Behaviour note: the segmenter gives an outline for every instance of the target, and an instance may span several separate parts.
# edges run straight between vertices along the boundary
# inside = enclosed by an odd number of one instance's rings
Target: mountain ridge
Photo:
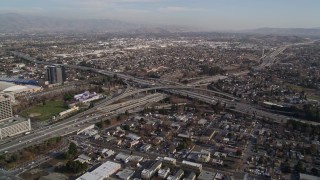
[[[287,35],[306,36],[320,36],[320,27],[308,28],[279,28],[265,27],[261,27],[263,28],[259,28],[248,30],[243,31],[243,32],[248,33],[264,34],[279,35]]]
[[[152,25],[132,23],[118,20],[106,19],[76,19],[56,17],[51,17],[31,15],[25,15],[14,13],[8,13],[4,14],[0,14],[0,33],[32,33],[41,32],[45,33],[64,32],[107,32],[134,33],[168,33],[191,32],[209,32],[242,33],[254,34],[275,35],[284,35],[307,36],[320,36],[320,27],[310,28],[278,28],[266,27],[244,30],[222,31],[203,31],[197,28],[184,26],[172,25]]]

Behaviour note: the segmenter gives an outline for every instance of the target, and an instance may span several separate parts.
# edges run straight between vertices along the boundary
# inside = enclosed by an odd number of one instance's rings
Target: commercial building
[[[76,179],[79,180],[102,180],[107,178],[111,175],[118,171],[121,167],[121,164],[116,163],[111,161],[108,161],[106,162],[91,172],[88,172],[84,174],[78,178]]]
[[[158,177],[162,179],[166,179],[170,172],[170,168],[165,168],[167,169],[160,169],[158,172]]]
[[[18,116],[13,117],[12,111],[11,100],[10,96],[9,96],[5,94],[0,94],[0,139],[20,134],[31,130],[31,126],[30,119],[27,120]]]
[[[319,177],[311,175],[300,173],[299,172],[300,180],[319,180]]]
[[[82,154],[80,155],[79,155],[77,159],[74,160],[77,161],[78,161],[82,163],[89,163],[90,160],[91,162],[91,157],[90,157],[86,155]]]
[[[196,178],[196,174],[193,172],[192,171],[189,175],[182,179],[185,180],[195,180]]]
[[[200,173],[202,170],[202,164],[192,162],[183,160],[182,163],[182,167],[181,165],[182,169],[183,169],[187,171],[192,171],[198,173]]]
[[[15,78],[7,77],[0,77],[0,81],[5,82],[15,83],[20,84],[35,85],[39,84],[34,80],[28,79]]]
[[[10,137],[13,136],[27,132],[31,130],[31,126],[30,119],[26,119],[19,117],[13,117],[8,120],[0,121],[0,139],[2,139],[6,137]]]
[[[66,116],[75,112],[79,110],[79,107],[75,106],[76,107],[73,107],[65,111],[59,113],[59,117],[60,116],[63,117],[61,116]]]
[[[62,83],[67,80],[66,79],[65,67],[61,65],[57,65],[56,67],[57,77],[57,83]]]
[[[46,69],[46,74],[47,80],[49,83],[50,84],[63,83],[66,79],[65,67],[62,65],[55,65],[53,66],[47,66]]]
[[[121,171],[116,174],[121,180],[129,180],[134,174],[136,172],[130,169],[126,169],[128,168],[125,169]]]
[[[174,167],[176,166],[176,159],[174,158],[168,157],[164,157],[163,161],[162,161],[165,166]]]
[[[42,90],[42,87],[38,86],[30,85],[19,85],[12,83],[1,81],[0,82],[0,91],[7,94],[9,93],[16,97],[32,93],[38,92]]]
[[[0,122],[8,119],[14,116],[12,114],[11,100],[9,96],[5,94],[0,94]]]
[[[184,174],[184,171],[181,169],[179,169],[174,175],[172,178],[172,180],[180,180]]]
[[[123,153],[119,153],[119,154],[115,156],[115,159],[122,162],[126,163],[130,161],[129,160],[130,155]]]
[[[197,179],[200,180],[214,180],[216,175],[216,173],[214,172],[204,171],[200,173]]]
[[[162,167],[162,162],[160,161],[158,161],[152,165],[149,169],[144,169],[141,173],[142,180],[143,179],[151,179],[155,174],[159,169],[160,171],[161,165]]]

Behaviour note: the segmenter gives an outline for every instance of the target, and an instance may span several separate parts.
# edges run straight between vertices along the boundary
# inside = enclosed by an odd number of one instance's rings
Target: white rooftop
[[[80,177],[76,179],[79,180],[102,180],[103,178],[104,177],[94,174],[93,174],[89,172],[88,172],[84,174]]]

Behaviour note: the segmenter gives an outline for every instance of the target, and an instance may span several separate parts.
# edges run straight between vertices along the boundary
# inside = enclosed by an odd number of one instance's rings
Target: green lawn
[[[302,91],[306,89],[305,87],[304,89],[304,87],[291,84],[288,84],[286,85],[292,89],[299,91]]]
[[[59,100],[61,101],[46,101],[46,105],[42,105],[42,103],[31,107],[25,110],[20,114],[25,117],[29,117],[43,121],[48,120],[52,118],[52,116],[57,115],[61,112],[69,108],[64,107],[64,105],[63,101]]]
[[[320,96],[314,95],[310,95],[312,96],[307,96],[307,99],[317,100],[320,101]]]

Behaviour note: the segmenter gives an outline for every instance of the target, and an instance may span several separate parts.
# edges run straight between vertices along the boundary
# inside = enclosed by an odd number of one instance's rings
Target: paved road
[[[187,96],[191,98],[195,98],[204,102],[211,104],[215,104],[219,101],[227,104],[228,105],[234,106],[235,110],[240,112],[249,113],[249,114],[254,113],[258,116],[267,117],[276,121],[284,122],[287,118],[286,116],[278,115],[260,110],[249,104],[244,103],[240,102],[233,102],[232,100],[225,98],[209,96],[210,95],[204,95],[200,93],[196,93],[189,90],[184,90],[188,87],[183,86],[171,87],[165,86],[162,84],[156,83],[153,81],[136,78],[132,76],[108,71],[85,67],[72,65],[66,65],[66,67],[79,69],[83,70],[87,70],[109,76],[113,76],[115,73],[118,77],[130,82],[134,82],[138,84],[143,87],[150,87],[147,89],[137,90],[141,92],[149,90],[164,89],[165,92],[182,95],[183,96]],[[21,53],[16,52],[12,52],[14,55],[35,63],[48,64],[52,64],[48,62],[38,61],[31,57]],[[109,100],[105,103],[100,105],[106,105],[109,103],[111,104],[124,97],[127,97],[138,92],[127,92],[123,95]],[[270,55],[271,58],[282,52],[284,49],[284,47],[280,48]],[[76,120],[79,116],[76,115],[65,122],[67,123]],[[89,110],[81,115],[92,113],[98,109],[94,108]],[[308,123],[308,121],[302,121]],[[32,140],[29,136],[28,138]],[[221,92],[216,92],[219,93]]]
[[[78,130],[88,126],[94,124],[102,119],[100,118],[115,116],[124,113],[128,110],[135,109],[151,102],[156,102],[162,100],[168,96],[162,94],[156,93],[158,94],[154,94],[135,100],[124,103],[120,103],[113,105],[105,107],[99,110],[99,113],[95,114],[96,108],[93,110],[89,110],[93,113],[90,115],[86,115],[89,113],[81,113],[66,120],[52,125],[44,128],[33,131],[29,134],[15,139],[7,143],[0,145],[0,152],[12,151],[20,149],[35,143],[39,143],[52,137],[65,135],[70,133],[77,132]],[[80,118],[85,115],[85,118]]]

